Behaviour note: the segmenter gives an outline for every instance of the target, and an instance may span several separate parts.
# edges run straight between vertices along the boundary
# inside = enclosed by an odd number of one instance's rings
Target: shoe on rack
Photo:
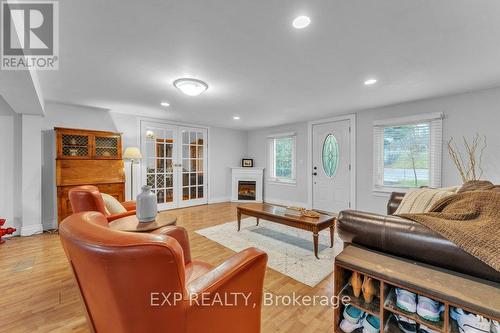
[[[459,329],[460,333],[489,333],[492,328],[490,321],[482,316],[471,313],[467,313],[462,310],[463,314],[457,315],[457,322]]]
[[[353,293],[356,298],[360,296],[361,291],[362,287],[362,275],[357,272],[353,272],[349,281],[350,285],[352,286],[353,292]]]
[[[357,308],[349,305],[344,308],[343,315],[344,319],[340,322],[340,327],[344,333],[350,333],[356,329],[363,327],[363,320],[365,316],[365,313]]]
[[[417,306],[416,299],[416,294],[400,288],[395,288],[396,298],[396,306],[401,309],[407,312],[411,313],[415,313],[416,311]]]
[[[491,327],[490,332],[493,333],[500,333],[500,325],[498,321],[494,320],[492,320],[491,323]]]
[[[372,278],[367,276],[364,276],[364,278],[362,286],[362,291],[365,303],[371,303],[376,293],[376,290],[374,282]]]
[[[419,295],[418,298],[417,310],[417,314],[424,319],[429,321],[436,322],[440,321],[440,314],[444,309],[444,305],[427,297]]]
[[[463,310],[463,309],[455,307],[450,307],[450,315],[453,320],[458,321],[458,317],[465,314]]]
[[[417,325],[415,321],[413,320],[400,315],[395,315],[399,329],[405,333],[416,333],[417,331]]]
[[[369,314],[364,318],[363,323],[363,333],[379,333],[380,329],[380,322],[379,318]]]
[[[420,324],[419,327],[419,333],[439,333],[439,331],[434,330],[422,324]]]

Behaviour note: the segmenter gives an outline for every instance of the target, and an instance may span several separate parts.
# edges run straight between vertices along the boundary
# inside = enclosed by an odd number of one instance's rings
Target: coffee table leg
[[[256,222],[257,220],[256,225],[259,226],[259,219],[257,216],[256,220]]]
[[[329,227],[330,231],[331,245],[330,247],[333,248],[334,244],[334,226],[331,226]]]
[[[241,212],[239,211],[237,211],[237,217],[238,231],[240,231],[241,221]]]
[[[314,232],[313,235],[314,252],[316,258],[319,259],[318,254],[318,233],[316,232]]]

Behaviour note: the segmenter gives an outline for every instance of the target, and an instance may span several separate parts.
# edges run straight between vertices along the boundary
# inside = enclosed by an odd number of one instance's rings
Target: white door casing
[[[337,213],[342,210],[351,208],[352,175],[351,160],[351,137],[350,133],[351,123],[351,119],[342,119],[338,120],[312,124],[312,208],[318,210]]]
[[[150,185],[157,196],[158,210],[164,210],[208,203],[207,186],[207,129],[202,128],[178,126],[170,124],[141,121],[140,129],[141,137],[141,149],[143,156],[141,163],[141,185]]]

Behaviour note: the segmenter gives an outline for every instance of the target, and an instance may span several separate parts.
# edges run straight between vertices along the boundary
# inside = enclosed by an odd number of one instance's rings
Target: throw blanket
[[[459,193],[444,198],[435,203],[428,213],[412,214],[400,214],[399,216],[418,222],[436,232],[445,238],[451,241],[467,252],[500,272],[500,192],[496,191],[473,191],[471,192]]]

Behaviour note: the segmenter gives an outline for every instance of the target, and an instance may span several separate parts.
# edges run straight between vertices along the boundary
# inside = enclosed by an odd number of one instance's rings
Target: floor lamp
[[[134,187],[133,180],[133,166],[135,161],[142,159],[142,156],[140,151],[139,148],[135,147],[127,147],[123,155],[123,159],[128,160],[130,160],[131,164],[131,170],[130,174],[131,176],[130,180],[131,178],[130,184],[131,182],[130,189],[130,193],[131,197],[130,200],[134,200],[133,191],[133,185]]]

